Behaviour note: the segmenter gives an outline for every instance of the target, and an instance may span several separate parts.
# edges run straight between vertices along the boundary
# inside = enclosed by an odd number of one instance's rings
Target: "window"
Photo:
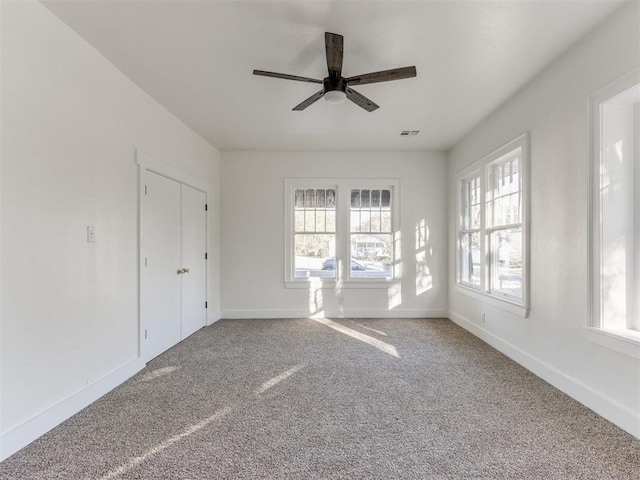
[[[480,178],[479,174],[474,172],[473,176],[468,179],[463,179],[460,181],[461,189],[461,203],[462,209],[461,213],[462,219],[460,233],[460,251],[459,255],[460,275],[460,282],[473,288],[479,288],[481,283],[481,211]]]
[[[294,193],[294,277],[320,276],[327,277],[335,277],[335,270],[323,268],[318,259],[335,256],[336,208],[335,196],[336,192],[335,186],[327,188],[295,188]]]
[[[491,292],[513,298],[522,299],[522,242],[521,205],[522,189],[520,173],[520,166],[522,153],[520,147],[489,165],[489,191],[487,195],[487,210],[488,260],[489,286]]]
[[[395,247],[399,232],[398,197],[399,185],[397,180],[315,179],[286,179],[285,184],[285,216],[286,241],[285,254],[285,281],[288,286],[299,287],[312,280],[324,282],[339,281],[344,285],[364,286],[393,280],[399,249]]]
[[[457,283],[465,291],[481,295],[485,298],[497,299],[525,309],[514,311],[526,314],[527,301],[526,262],[526,194],[524,179],[528,148],[528,135],[523,135],[458,174],[459,193],[458,206],[457,253],[456,257]]]
[[[591,249],[591,326],[604,331],[640,340],[640,70],[636,70],[608,87],[590,99],[592,112],[592,175],[591,216],[592,230]]]
[[[392,274],[393,235],[391,217],[391,189],[352,189],[350,197],[351,202],[350,213],[351,251],[351,277],[368,278],[390,278]]]

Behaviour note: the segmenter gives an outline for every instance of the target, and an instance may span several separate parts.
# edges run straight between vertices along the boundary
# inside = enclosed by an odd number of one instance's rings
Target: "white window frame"
[[[640,325],[629,326],[625,329],[615,330],[609,329],[603,324],[601,298],[601,274],[602,250],[601,237],[602,233],[601,186],[600,168],[603,157],[602,152],[601,136],[603,131],[602,116],[603,106],[614,98],[640,84],[640,68],[635,70],[611,83],[589,97],[590,130],[589,207],[589,226],[590,230],[589,247],[589,295],[590,301],[588,323],[585,327],[589,340],[593,342],[635,358],[640,359]],[[634,189],[633,212],[635,252],[640,252],[640,167],[640,134],[636,133],[634,150],[636,167],[633,167]],[[640,290],[640,254],[630,260],[634,273],[635,291]],[[635,124],[640,126],[640,108],[636,107],[635,116]],[[635,315],[640,309],[640,302],[635,298]]]
[[[456,226],[455,283],[456,291],[520,316],[527,317],[529,309],[529,260],[530,256],[529,237],[529,133],[524,133],[456,174],[456,208],[457,222]],[[521,177],[521,200],[520,223],[522,230],[522,297],[518,297],[496,288],[492,288],[490,280],[490,262],[491,258],[489,237],[492,231],[504,228],[490,226],[487,211],[492,201],[491,194],[490,174],[494,166],[505,161],[519,150],[520,159],[519,173]],[[462,281],[461,240],[463,232],[463,219],[462,184],[479,175],[480,179],[481,213],[480,240],[481,264],[480,285],[478,286]]]
[[[285,228],[284,255],[284,282],[286,288],[308,288],[311,282],[320,282],[322,288],[387,288],[391,285],[400,282],[400,183],[399,179],[361,178],[285,178],[284,185],[284,224]],[[336,188],[336,278],[310,277],[295,277],[294,270],[295,266],[294,229],[294,198],[295,190],[308,188]],[[393,246],[392,278],[360,277],[351,277],[351,269],[342,267],[351,263],[350,196],[352,189],[391,189],[391,217],[394,248]]]

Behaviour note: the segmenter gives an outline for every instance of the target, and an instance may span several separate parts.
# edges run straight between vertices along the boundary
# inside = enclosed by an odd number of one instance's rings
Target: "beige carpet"
[[[300,479],[640,479],[640,442],[566,396],[447,320],[403,319],[333,320],[224,320],[200,331],[150,363],[145,370],[51,432],[0,464],[1,479],[216,479],[249,478]]]

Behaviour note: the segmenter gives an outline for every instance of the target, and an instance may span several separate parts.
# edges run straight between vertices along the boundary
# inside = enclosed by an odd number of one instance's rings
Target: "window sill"
[[[348,289],[385,289],[400,284],[400,280],[384,280],[376,279],[366,280],[362,279],[339,282],[334,279],[327,279],[318,281],[314,279],[311,280],[301,279],[299,280],[291,280],[285,281],[285,288],[300,289],[318,288],[327,289],[333,289],[337,288]]]
[[[524,318],[528,318],[529,310],[528,308],[519,304],[512,302],[505,298],[497,297],[456,283],[455,288],[457,292],[500,309]]]
[[[628,329],[626,330],[606,330],[588,326],[584,327],[586,333],[587,339],[591,342],[612,350],[634,358],[640,360],[640,332]]]

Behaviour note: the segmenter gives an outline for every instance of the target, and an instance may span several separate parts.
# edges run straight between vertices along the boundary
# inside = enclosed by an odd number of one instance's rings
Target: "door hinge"
[[[149,266],[148,265],[148,261],[147,257],[145,257],[144,262],[145,267]]]
[[[208,302],[205,302],[205,308],[208,308]]]
[[[146,328],[145,330],[145,339],[149,338],[148,337],[148,332]]]
[[[205,253],[205,259],[208,259],[208,253]]]
[[[205,204],[205,211],[208,211],[208,204]]]
[[[146,184],[144,188],[145,195],[149,194],[148,193],[148,187]]]

